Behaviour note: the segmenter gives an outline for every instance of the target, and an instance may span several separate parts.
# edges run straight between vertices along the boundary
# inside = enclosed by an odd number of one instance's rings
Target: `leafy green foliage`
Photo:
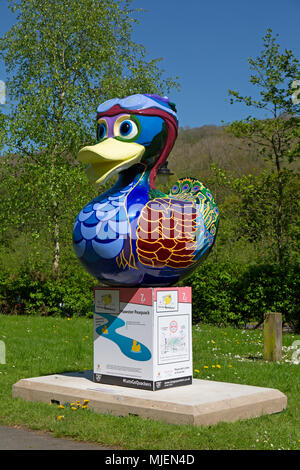
[[[193,323],[201,322],[222,325],[231,324],[239,326],[252,322],[261,322],[266,312],[273,311],[282,313],[284,322],[292,323],[297,326],[300,314],[299,307],[300,278],[298,265],[288,265],[282,266],[274,264],[249,265],[230,263],[218,265],[213,263],[207,263],[201,267],[189,278],[182,283],[192,286],[193,298]]]
[[[16,224],[14,229],[28,230],[38,238],[41,229],[50,233],[50,244],[52,251],[52,271],[58,276],[61,268],[62,246],[66,234],[65,227],[66,212],[69,218],[77,216],[75,209],[81,197],[84,174],[81,167],[75,165],[75,156],[80,147],[87,143],[92,144],[96,139],[95,124],[96,109],[99,103],[109,98],[126,96],[138,92],[165,92],[175,85],[174,80],[162,78],[163,73],[158,66],[158,60],[145,60],[146,53],[143,47],[133,42],[131,36],[136,21],[133,12],[130,8],[131,0],[43,0],[10,0],[10,6],[17,16],[17,21],[0,41],[0,56],[4,60],[8,75],[7,85],[8,93],[12,105],[6,118],[0,115],[4,141],[11,155],[1,162],[0,172],[4,172],[6,179],[1,190],[7,197],[2,205],[3,211],[2,218]],[[82,175],[80,182],[79,167]]]
[[[299,77],[299,61],[294,55],[292,51],[287,49],[283,52],[280,52],[280,46],[276,41],[278,35],[273,36],[272,30],[268,28],[266,34],[263,39],[263,44],[264,48],[261,53],[257,58],[249,58],[248,61],[251,72],[250,79],[251,84],[260,89],[259,98],[255,98],[241,95],[236,91],[228,90],[231,97],[231,104],[235,101],[244,103],[248,107],[265,110],[272,115],[273,120],[283,113],[289,113],[296,116],[299,112],[299,105],[294,103],[291,97],[293,93],[292,83]],[[246,119],[263,126],[265,121],[259,121],[251,116]]]
[[[38,151],[43,157],[77,151],[80,146],[95,139],[94,133],[95,111],[100,102],[116,96],[122,97],[135,92],[154,92],[170,90],[175,81],[162,79],[162,72],[158,66],[158,60],[146,61],[144,48],[132,41],[131,36],[135,22],[134,13],[130,8],[131,0],[55,0],[10,0],[10,6],[17,16],[16,22],[0,41],[0,53],[5,62],[9,78],[7,85],[9,96],[15,104],[8,122],[11,149],[26,155],[33,155]]]
[[[283,229],[283,196],[285,185],[282,173],[283,162],[292,162],[299,154],[299,145],[300,105],[291,100],[293,91],[292,82],[300,76],[299,61],[293,54],[291,50],[286,50],[282,53],[279,49],[279,45],[276,41],[276,37],[269,28],[263,40],[265,48],[257,58],[248,60],[251,71],[250,82],[260,89],[259,97],[255,99],[251,97],[241,95],[236,91],[228,90],[231,97],[231,104],[235,101],[243,103],[248,107],[266,111],[267,119],[260,119],[250,116],[243,120],[234,122],[226,129],[234,135],[247,141],[249,146],[257,144],[260,155],[272,161],[277,178],[277,192],[275,216],[276,220],[276,241],[278,262],[284,263]]]
[[[34,273],[22,272],[17,276],[11,276],[1,275],[0,282],[0,303],[1,313],[8,314],[36,315],[69,317],[76,316],[92,316],[93,308],[93,304],[92,289],[96,282],[87,276],[83,278],[78,275],[63,278],[59,281],[51,276],[47,277],[40,273]]]
[[[275,243],[277,231],[276,215],[278,196],[277,176],[272,172],[265,170],[257,174],[248,174],[238,178],[234,177],[228,172],[215,167],[215,185],[223,187],[225,198],[220,200],[220,205],[222,216],[222,224],[217,243],[228,243],[230,237],[238,249],[237,243],[242,240],[249,242],[255,249],[258,263],[268,261],[277,262],[277,248]],[[282,180],[284,187],[281,204],[282,210],[282,242],[283,260],[287,262],[292,260],[296,261],[299,241],[299,201],[298,197],[300,180],[299,174],[283,168],[282,173]]]

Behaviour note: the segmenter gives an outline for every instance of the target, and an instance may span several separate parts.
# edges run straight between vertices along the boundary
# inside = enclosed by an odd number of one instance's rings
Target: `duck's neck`
[[[138,186],[143,186],[144,190],[148,192],[149,196],[149,199],[165,196],[165,194],[156,189],[151,189],[149,180],[151,169],[145,165],[141,164],[137,164],[119,173],[118,179],[114,186],[109,190],[110,194],[112,192],[120,191],[120,189],[123,189],[132,184],[136,184]]]
[[[149,179],[150,171],[145,165],[141,164],[137,164],[119,173],[119,177],[115,185],[116,189],[125,187],[133,183],[139,182],[144,185],[148,190],[149,184]]]

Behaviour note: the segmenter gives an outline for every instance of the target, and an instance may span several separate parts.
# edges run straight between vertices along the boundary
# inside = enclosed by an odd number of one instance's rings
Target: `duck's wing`
[[[126,199],[127,191],[122,191],[113,195],[109,194],[100,200],[97,198],[85,207],[79,214],[75,222],[73,230],[73,242],[75,251],[78,257],[90,261],[96,261],[99,257],[108,260],[114,260],[122,251],[129,232],[129,221],[125,203]]]
[[[169,196],[156,198],[148,202],[144,207],[138,220],[137,235],[137,251],[140,263],[157,268],[167,266],[173,268],[189,268],[212,247],[216,235],[218,220],[218,210],[208,189],[200,181],[193,179],[181,179],[172,188]]]
[[[137,233],[137,251],[140,262],[149,266],[158,267],[168,266],[174,268],[184,268],[193,264],[196,247],[195,233],[197,229],[197,213],[193,203],[173,199],[166,196],[166,198],[157,198],[150,201],[143,208],[138,222]]]

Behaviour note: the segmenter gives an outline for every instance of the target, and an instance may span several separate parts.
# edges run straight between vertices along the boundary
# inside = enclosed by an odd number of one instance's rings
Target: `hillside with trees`
[[[225,127],[221,126],[206,125],[198,128],[180,128],[178,137],[168,160],[170,169],[180,177],[186,175],[187,171],[203,179],[211,175],[211,166],[214,165],[227,171],[237,176],[257,172],[268,167],[268,163],[260,159],[255,148],[250,148],[232,135],[226,133]]]

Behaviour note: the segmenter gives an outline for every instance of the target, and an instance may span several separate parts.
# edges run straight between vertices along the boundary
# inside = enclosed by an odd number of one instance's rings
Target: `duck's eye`
[[[131,139],[135,137],[138,133],[138,128],[135,122],[131,120],[126,120],[122,122],[119,127],[119,133],[118,131],[119,136],[127,139]]]
[[[105,126],[106,125],[102,124],[98,127],[98,138],[101,139],[105,136],[106,130]]]
[[[107,135],[107,126],[106,121],[102,120],[100,120],[99,122],[98,120],[97,131],[97,140],[103,140]]]
[[[123,140],[130,140],[135,138],[139,133],[139,128],[136,122],[132,119],[124,118],[124,116],[123,115],[121,119],[117,119],[114,126],[114,133],[115,137],[116,137]]]
[[[127,136],[131,134],[133,130],[133,125],[131,121],[124,121],[120,126],[120,134],[123,136]]]

